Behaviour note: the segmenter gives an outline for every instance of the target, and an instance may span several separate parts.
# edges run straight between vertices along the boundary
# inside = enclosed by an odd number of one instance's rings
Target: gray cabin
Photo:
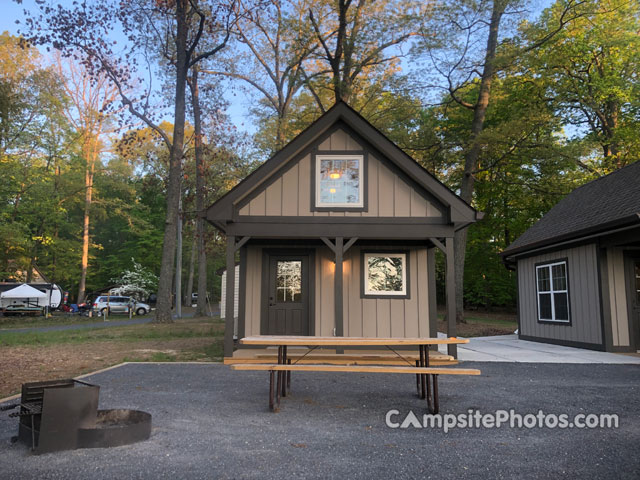
[[[509,268],[517,268],[519,335],[521,339],[614,352],[634,352],[640,349],[640,161],[579,187],[562,200],[504,251],[501,255]]]
[[[238,338],[253,335],[293,335],[375,337],[427,337],[436,335],[435,247],[446,253],[448,301],[449,335],[455,336],[455,308],[453,246],[453,233],[474,223],[481,216],[346,104],[338,103],[207,210],[206,219],[227,237],[227,272],[235,272],[234,263],[239,256],[239,303],[237,323]],[[225,358],[233,354],[233,303],[235,283],[234,274],[226,276]],[[455,354],[455,344],[449,353]]]

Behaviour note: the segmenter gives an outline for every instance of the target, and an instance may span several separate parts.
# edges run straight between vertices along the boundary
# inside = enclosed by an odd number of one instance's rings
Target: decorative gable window
[[[567,263],[565,260],[552,263],[546,264],[536,266],[536,277],[538,304],[538,322],[547,322],[570,323],[569,298],[568,286]]]
[[[338,155],[318,154],[315,158],[316,197],[315,202],[315,207],[330,209],[337,207],[341,209],[350,208],[363,208],[364,162],[363,155]]]
[[[408,298],[408,283],[407,252],[389,253],[363,252],[362,257],[363,272],[362,277],[363,285],[362,292],[364,297],[381,297],[386,298],[391,297]]]

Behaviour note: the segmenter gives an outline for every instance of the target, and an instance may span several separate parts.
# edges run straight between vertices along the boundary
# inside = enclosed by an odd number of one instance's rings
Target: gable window
[[[393,297],[408,298],[408,282],[407,253],[386,253],[368,252],[363,254],[362,258],[363,270],[363,297]]]
[[[538,321],[543,322],[548,322],[569,323],[570,321],[567,264],[566,260],[557,262],[536,266],[536,277],[538,308]]]
[[[363,207],[363,176],[363,155],[316,155],[316,207],[321,207],[359,208]]]

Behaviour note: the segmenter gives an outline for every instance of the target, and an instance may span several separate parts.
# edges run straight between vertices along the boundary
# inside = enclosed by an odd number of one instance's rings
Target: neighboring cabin
[[[502,255],[507,265],[517,268],[519,337],[523,339],[600,350],[619,352],[640,350],[640,161],[580,187],[562,200],[504,251]]]
[[[441,248],[447,255],[449,335],[455,335],[453,241],[454,231],[468,226],[479,218],[479,214],[402,151],[346,104],[339,103],[207,210],[207,220],[227,236],[227,272],[234,272],[235,256],[239,250],[239,298],[237,337],[263,334],[331,336],[424,337],[436,335],[435,267],[434,248]],[[225,357],[231,356],[233,348],[233,319],[235,275],[226,275],[226,309]]]

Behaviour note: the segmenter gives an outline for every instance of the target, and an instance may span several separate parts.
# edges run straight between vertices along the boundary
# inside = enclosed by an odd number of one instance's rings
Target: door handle
[[[273,297],[269,297],[269,306],[275,306],[274,298]]]

